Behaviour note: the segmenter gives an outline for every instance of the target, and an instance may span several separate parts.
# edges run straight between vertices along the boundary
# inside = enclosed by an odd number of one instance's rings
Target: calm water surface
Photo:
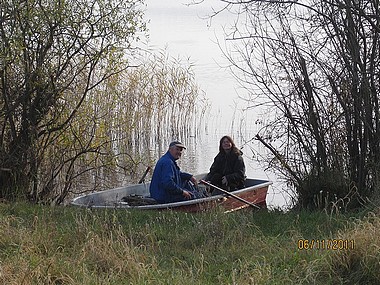
[[[179,163],[182,170],[194,173],[208,172],[210,166],[217,152],[220,138],[224,135],[230,135],[234,138],[236,145],[242,149],[247,170],[247,176],[272,180],[274,184],[270,189],[267,200],[268,205],[274,207],[284,207],[290,203],[290,199],[284,188],[277,180],[274,174],[264,170],[262,166],[256,161],[257,153],[265,151],[262,147],[249,141],[255,136],[258,131],[254,122],[258,119],[257,111],[243,114],[240,110],[245,107],[247,103],[237,97],[245,95],[245,90],[240,89],[238,84],[226,68],[228,64],[216,42],[223,42],[224,36],[223,28],[228,28],[233,22],[234,16],[225,13],[220,15],[211,22],[205,17],[212,12],[212,7],[216,9],[221,6],[221,2],[217,0],[206,0],[202,5],[192,6],[185,6],[186,0],[147,0],[146,18],[150,21],[148,25],[150,36],[148,47],[153,50],[165,50],[174,58],[188,59],[192,62],[197,81],[211,103],[211,110],[207,117],[207,130],[198,136],[192,135],[186,138],[180,138],[187,146]],[[164,145],[160,148],[152,150],[157,160],[167,149]]]

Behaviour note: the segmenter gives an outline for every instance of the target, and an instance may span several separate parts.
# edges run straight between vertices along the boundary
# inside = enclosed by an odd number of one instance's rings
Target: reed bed
[[[169,141],[176,139],[182,140],[189,137],[198,135],[203,129],[206,123],[204,119],[210,107],[204,93],[196,83],[191,63],[172,58],[163,50],[162,52],[147,55],[139,66],[129,68],[108,78],[101,84],[89,92],[78,111],[67,126],[52,139],[49,135],[44,142],[40,141],[41,151],[39,155],[39,172],[36,178],[38,197],[47,203],[60,204],[83,192],[96,191],[113,188],[128,183],[137,182],[147,167],[153,165],[157,159],[166,149]],[[75,92],[65,94],[60,104],[62,125],[72,110],[76,108]]]
[[[33,206],[22,204],[0,204],[0,284],[230,284],[372,284],[379,279],[380,266],[379,235],[380,217],[373,213],[357,213],[354,217],[342,214],[331,216],[324,213],[267,211],[253,212],[247,210],[226,215],[219,211],[199,214],[190,214],[170,212],[145,212],[110,210],[95,210],[59,207]],[[355,248],[342,250],[315,249],[299,250],[298,240],[313,239],[355,239]]]

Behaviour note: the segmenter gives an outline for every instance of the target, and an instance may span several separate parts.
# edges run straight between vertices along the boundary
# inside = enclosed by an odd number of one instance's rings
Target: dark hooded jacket
[[[215,158],[213,163],[210,168],[210,171],[206,177],[206,180],[210,180],[216,173],[222,176],[226,176],[229,185],[235,185],[239,188],[244,187],[244,182],[246,177],[245,174],[245,166],[241,151],[237,149],[234,149],[227,153],[223,151],[219,152]]]

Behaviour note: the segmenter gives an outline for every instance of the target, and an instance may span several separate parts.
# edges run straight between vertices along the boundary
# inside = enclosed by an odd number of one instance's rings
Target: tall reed
[[[144,59],[142,64],[136,67],[127,69],[110,77],[101,84],[89,92],[82,105],[68,127],[58,134],[53,144],[45,145],[39,175],[41,197],[52,203],[59,204],[66,200],[73,195],[88,191],[95,191],[118,186],[124,183],[136,181],[147,166],[153,164],[151,150],[157,146],[162,147],[168,140],[184,138],[197,133],[203,124],[203,118],[208,106],[203,94],[196,83],[191,63],[185,62],[171,58],[165,51],[158,54],[151,54]],[[75,103],[69,99],[73,94],[68,93],[63,95],[62,104],[62,114],[75,107],[63,108]]]

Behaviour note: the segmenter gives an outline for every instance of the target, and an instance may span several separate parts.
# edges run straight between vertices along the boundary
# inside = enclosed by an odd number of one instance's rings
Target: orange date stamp
[[[343,239],[299,239],[297,245],[298,249],[301,250],[350,250],[355,249],[355,240]]]

